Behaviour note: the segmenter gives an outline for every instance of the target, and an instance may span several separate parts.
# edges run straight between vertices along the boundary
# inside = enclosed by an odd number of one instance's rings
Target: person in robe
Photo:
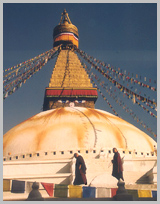
[[[112,161],[113,165],[112,176],[116,178],[120,181],[122,180],[124,181],[123,175],[123,171],[122,162],[120,155],[117,149],[114,147],[113,150],[114,156]]]
[[[75,171],[75,179],[73,183],[75,185],[79,185],[83,184],[87,185],[86,172],[86,168],[87,170],[83,157],[77,153],[75,153],[74,156],[76,158]]]

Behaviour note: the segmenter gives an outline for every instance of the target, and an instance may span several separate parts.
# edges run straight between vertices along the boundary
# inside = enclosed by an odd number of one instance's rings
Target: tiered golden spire
[[[89,78],[78,57],[73,51],[67,50],[61,50],[59,55],[50,80],[49,87],[50,89],[51,87],[58,88],[73,88],[71,89],[78,88],[92,88],[92,85]]]
[[[81,106],[85,107],[94,108],[95,101],[96,101],[98,96],[96,87],[94,89],[87,73],[83,67],[76,53],[75,54],[75,49],[78,49],[78,31],[77,27],[72,24],[69,18],[68,14],[65,9],[61,17],[60,23],[54,29],[53,38],[54,36],[54,47],[58,47],[59,53],[55,66],[53,70],[49,84],[50,85],[46,88],[44,102],[43,106],[43,110],[53,109],[55,108],[69,106]]]

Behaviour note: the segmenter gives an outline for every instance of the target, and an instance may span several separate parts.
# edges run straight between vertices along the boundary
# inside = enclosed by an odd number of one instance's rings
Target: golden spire
[[[93,87],[88,75],[80,61],[80,60],[75,52],[75,48],[78,49],[78,31],[77,27],[72,24],[69,18],[68,14],[65,9],[64,10],[61,16],[60,23],[54,29],[53,35],[54,43],[53,47],[59,47],[59,54],[54,68],[50,79],[49,86],[46,88],[44,102],[43,106],[43,110],[47,110],[61,107],[72,106],[79,106],[83,107],[94,108],[94,105],[98,97],[97,89]]]
[[[60,19],[60,22],[59,25],[60,25],[65,22],[64,21],[67,21],[69,24],[72,24],[69,17],[67,12],[65,8],[62,14],[61,14],[61,19]],[[63,22],[62,22],[63,21]]]

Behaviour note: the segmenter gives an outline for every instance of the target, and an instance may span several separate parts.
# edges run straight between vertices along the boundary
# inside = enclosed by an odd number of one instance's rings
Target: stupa
[[[94,106],[98,96],[96,88],[93,88],[92,84],[75,51],[78,47],[78,28],[72,24],[67,13],[64,9],[59,25],[54,28],[53,35],[54,42],[53,46],[60,51],[50,79],[49,85],[46,89],[44,98],[43,111],[15,126],[4,135],[3,140],[3,179],[21,179],[19,180],[67,184],[72,184],[74,177],[74,171],[75,161],[72,156],[76,151],[83,155],[87,168],[87,178],[89,186],[96,186],[117,187],[117,180],[111,176],[112,168],[111,161],[113,157],[112,148],[116,146],[124,162],[124,177],[126,185],[131,185],[139,183],[144,184],[144,183],[156,185],[157,181],[156,165],[157,157],[154,151],[154,146],[157,146],[157,143],[145,133],[126,121],[108,112],[98,109]]]

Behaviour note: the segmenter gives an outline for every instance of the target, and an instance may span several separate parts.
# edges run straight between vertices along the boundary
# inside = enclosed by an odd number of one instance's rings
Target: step
[[[34,175],[26,175],[25,177],[23,176],[18,176],[14,177],[10,176],[4,176],[3,179],[19,180],[26,179],[31,179],[46,178],[64,178],[68,177],[72,175],[72,173],[58,173],[56,174],[48,174]]]

